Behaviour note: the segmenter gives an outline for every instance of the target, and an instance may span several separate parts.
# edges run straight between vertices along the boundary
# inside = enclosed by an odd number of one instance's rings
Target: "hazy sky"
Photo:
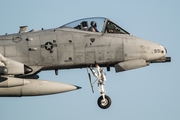
[[[97,105],[97,100],[100,94],[95,84],[95,93],[93,94],[91,90],[86,69],[63,70],[59,70],[59,76],[55,75],[54,71],[48,71],[39,73],[40,79],[45,80],[56,81],[81,86],[82,89],[70,92],[59,94],[38,97],[4,98],[0,98],[0,120],[73,120],[97,120],[95,119],[107,120],[180,120],[180,62],[179,64],[180,57],[179,53],[180,37],[179,38],[180,30],[180,0],[158,0],[154,1],[150,0],[91,0],[88,1],[82,0],[69,1],[71,0],[33,0],[29,1],[25,0],[12,1],[8,0],[0,0],[0,34],[3,35],[6,33],[17,33],[19,30],[19,26],[28,25],[28,31],[35,29],[39,30],[42,28],[46,29],[55,28],[72,21],[83,18],[92,17],[107,17],[135,36],[155,42],[159,43],[166,47],[168,52],[168,56],[172,57],[172,63],[167,63],[151,64],[149,66],[142,68],[119,73],[116,73],[113,67],[110,72],[106,72],[107,81],[105,87],[108,96],[110,96],[112,100],[112,104],[110,108],[105,110],[100,109]]]

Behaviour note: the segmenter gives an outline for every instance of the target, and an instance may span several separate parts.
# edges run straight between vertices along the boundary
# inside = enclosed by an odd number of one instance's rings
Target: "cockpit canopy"
[[[122,28],[117,25],[108,19],[107,18],[99,17],[92,17],[94,18],[89,18],[77,20],[64,25],[59,28],[71,28],[79,30],[87,31],[96,32],[108,33],[121,34],[131,34],[129,33]]]

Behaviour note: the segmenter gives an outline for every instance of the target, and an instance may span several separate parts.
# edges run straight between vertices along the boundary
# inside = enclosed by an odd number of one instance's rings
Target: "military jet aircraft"
[[[94,92],[93,85],[96,81],[98,83],[98,87],[101,94],[98,100],[98,104],[100,108],[105,109],[111,105],[111,99],[106,94],[104,87],[106,79],[103,69],[100,67],[107,67],[107,71],[110,71],[110,67],[115,67],[115,72],[120,72],[138,68],[147,66],[151,63],[171,62],[171,57],[166,57],[167,51],[162,45],[133,36],[128,32],[107,18],[99,17],[94,17],[92,18],[82,19],[74,21],[57,28],[44,30],[32,30],[28,32],[26,30],[27,26],[21,26],[18,34],[8,34],[0,36],[0,97],[10,97],[33,96],[45,95],[65,92],[73,90],[79,89],[80,87],[63,83],[43,80],[38,80],[38,73],[47,70],[55,70],[56,75],[58,74],[58,70],[64,69],[87,68],[87,73],[88,73],[93,93]],[[92,74],[98,79],[92,82],[90,73],[89,72],[89,67]],[[97,67],[97,71],[93,70]]]

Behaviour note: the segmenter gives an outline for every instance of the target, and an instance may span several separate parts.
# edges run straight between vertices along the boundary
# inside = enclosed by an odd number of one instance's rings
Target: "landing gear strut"
[[[99,107],[103,109],[105,109],[109,108],[111,104],[111,100],[109,96],[105,95],[106,94],[106,90],[105,92],[104,87],[106,79],[104,72],[105,71],[96,64],[97,71],[97,75],[96,73],[92,66],[90,66],[90,69],[93,74],[97,79],[92,83],[91,78],[91,76],[88,70],[88,67],[87,70],[89,76],[91,87],[94,94],[93,84],[98,80],[98,87],[99,91],[102,96],[100,96],[97,102]]]

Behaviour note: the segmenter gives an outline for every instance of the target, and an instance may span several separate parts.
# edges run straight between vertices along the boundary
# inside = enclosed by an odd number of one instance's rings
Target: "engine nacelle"
[[[135,59],[137,60],[132,60],[119,63],[115,65],[115,68],[116,72],[120,72],[124,71],[138,68],[147,66],[148,65],[144,59]]]

